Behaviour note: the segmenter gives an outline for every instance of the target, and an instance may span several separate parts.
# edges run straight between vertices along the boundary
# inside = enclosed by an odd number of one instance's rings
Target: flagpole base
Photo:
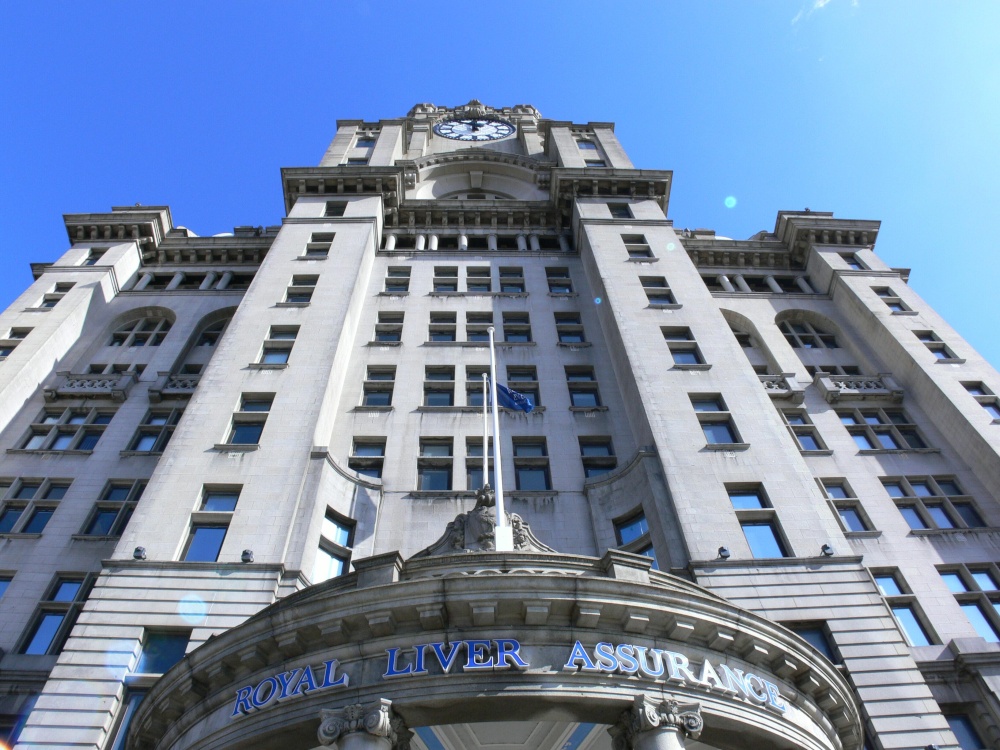
[[[495,548],[497,552],[514,551],[513,529],[510,525],[498,526],[494,527],[495,543]]]

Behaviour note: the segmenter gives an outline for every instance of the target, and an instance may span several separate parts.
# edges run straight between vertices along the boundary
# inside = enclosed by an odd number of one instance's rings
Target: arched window
[[[779,324],[779,328],[789,343],[794,348],[821,348],[834,349],[839,348],[835,336],[814,325],[804,321],[795,323],[786,321]]]
[[[203,346],[214,347],[217,343],[229,322],[229,318],[219,321],[205,328],[200,334],[196,342],[195,346]]]
[[[159,346],[162,342],[171,327],[171,322],[165,318],[155,318],[147,317],[127,323],[118,328],[113,334],[109,346],[121,347]]]

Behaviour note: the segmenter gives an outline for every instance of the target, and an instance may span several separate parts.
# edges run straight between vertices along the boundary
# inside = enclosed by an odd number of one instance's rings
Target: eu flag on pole
[[[529,396],[513,390],[501,384],[496,383],[497,396],[497,400],[500,406],[529,413],[533,410],[534,404]]]

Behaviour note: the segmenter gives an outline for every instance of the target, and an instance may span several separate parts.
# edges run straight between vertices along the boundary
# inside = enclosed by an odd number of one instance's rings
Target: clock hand
[[[472,121],[471,119],[471,124],[472,132],[475,132],[479,130],[481,126],[479,120],[473,119]]]

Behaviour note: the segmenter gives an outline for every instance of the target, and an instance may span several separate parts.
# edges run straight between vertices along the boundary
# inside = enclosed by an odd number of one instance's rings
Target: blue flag
[[[497,394],[497,400],[500,406],[529,413],[534,409],[534,404],[529,396],[518,392],[498,383],[496,384]]]

